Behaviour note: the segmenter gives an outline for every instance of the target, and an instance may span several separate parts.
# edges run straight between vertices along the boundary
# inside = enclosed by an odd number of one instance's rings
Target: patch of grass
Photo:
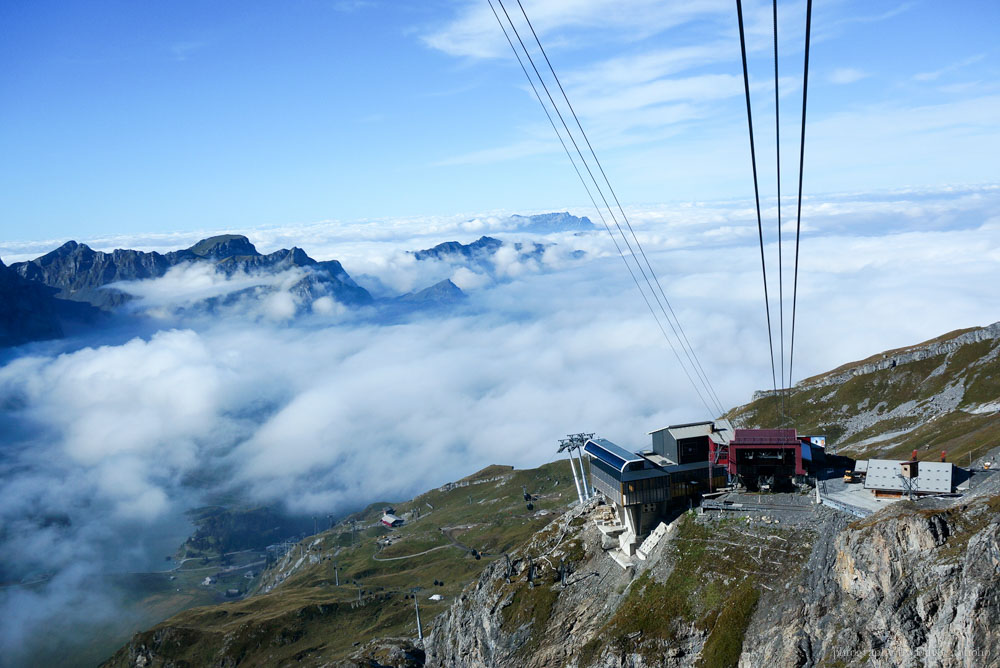
[[[675,640],[677,633],[675,621],[679,619],[690,621],[692,610],[689,598],[695,583],[685,576],[674,577],[675,570],[665,582],[658,582],[652,579],[647,571],[634,583],[627,597],[608,624],[606,630],[615,648],[621,652],[641,651],[651,662],[659,652],[659,648],[663,643]]]
[[[977,366],[975,372],[967,382],[965,394],[963,400],[963,405],[969,405],[987,403],[1000,399],[1000,356],[988,362]],[[988,340],[981,343],[990,343]]]
[[[589,666],[596,660],[603,646],[600,636],[595,636],[581,647],[578,657],[578,662],[580,666]]]
[[[936,556],[941,561],[953,559],[964,553],[967,548],[969,540],[989,524],[1000,511],[1000,494],[970,506],[949,509],[943,513],[949,525],[951,531],[944,545],[938,550]]]
[[[555,603],[558,598],[558,592],[550,586],[538,585],[530,588],[526,582],[520,582],[515,585],[514,595],[510,603],[501,610],[502,624],[510,633],[526,624],[530,624],[530,628],[528,640],[519,650],[522,656],[527,656],[538,647]]]
[[[751,579],[747,578],[737,586],[722,607],[714,626],[705,643],[697,665],[702,668],[731,668],[738,664],[744,641],[745,634],[757,605],[760,594]]]
[[[579,538],[575,538],[561,545],[561,548],[564,553],[564,558],[567,563],[576,563],[584,561],[587,555],[582,542]]]

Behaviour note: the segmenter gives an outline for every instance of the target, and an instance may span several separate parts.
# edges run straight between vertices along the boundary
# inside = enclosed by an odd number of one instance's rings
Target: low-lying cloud
[[[31,590],[15,586],[0,593],[0,614],[19,623],[1,626],[0,651],[13,657],[57,619],[65,621],[92,599],[113,615],[116,602],[86,585],[94,573],[148,570],[185,537],[184,510],[232,493],[247,502],[275,504],[294,514],[336,514],[378,499],[403,499],[493,463],[533,466],[554,458],[557,439],[572,431],[593,431],[627,446],[642,446],[650,428],[709,417],[679,369],[605,233],[564,233],[532,238],[557,245],[534,265],[500,256],[503,281],[452,263],[419,263],[403,251],[454,239],[468,243],[484,230],[460,232],[456,224],[429,243],[425,226],[409,222],[381,241],[359,237],[337,254],[335,241],[348,234],[340,226],[304,228],[297,245],[331,249],[319,258],[339,257],[352,275],[367,275],[398,292],[425,286],[441,271],[471,292],[465,304],[445,313],[419,314],[384,325],[376,318],[328,318],[342,306],[312,304],[312,315],[293,319],[263,318],[250,309],[188,319],[175,309],[163,329],[118,344],[82,346],[73,340],[24,348],[0,369],[2,573],[5,583],[51,577]],[[1000,320],[1000,230],[994,212],[1000,193],[987,188],[949,193],[916,193],[810,201],[800,267],[795,377],[800,378],[883,349],[924,340],[948,330]],[[724,405],[736,405],[771,383],[753,211],[742,203],[635,209],[631,219]],[[225,278],[194,266],[177,268],[158,281],[129,285],[137,306],[163,309],[228,292],[260,277]],[[292,231],[249,232],[263,250]]]

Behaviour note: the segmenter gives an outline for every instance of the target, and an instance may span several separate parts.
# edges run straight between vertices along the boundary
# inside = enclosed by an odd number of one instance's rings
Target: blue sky
[[[585,205],[587,201],[484,1],[306,1],[284,3],[176,2],[4,3],[0,8],[0,152],[0,216],[5,240],[61,238],[178,230],[240,228],[332,220],[553,209]],[[998,3],[819,1],[814,10],[806,194],[1000,182],[1000,62],[993,32],[1000,19]],[[752,196],[734,2],[612,2],[605,0],[532,0],[525,3],[624,204],[740,199]],[[769,4],[746,3],[763,196],[773,196],[773,119]],[[804,1],[780,3],[784,192],[794,193]]]

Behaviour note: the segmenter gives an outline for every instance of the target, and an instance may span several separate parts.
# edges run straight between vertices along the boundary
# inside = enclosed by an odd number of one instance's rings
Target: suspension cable
[[[806,123],[807,91],[809,60],[811,19],[812,0],[807,0],[803,86],[803,93],[800,146],[797,215],[793,294],[793,302],[791,332],[791,340],[789,362],[789,384],[791,384],[795,334],[797,291],[797,283],[799,263],[799,256],[801,225],[801,213],[803,181],[804,153]]]
[[[661,332],[685,374],[698,394],[699,398],[709,413],[713,412],[697,384],[684,364],[672,341],[663,326],[629,262],[625,253],[612,231],[567,146],[523,61],[508,33],[507,29],[497,13],[491,1],[487,0],[492,12],[497,20],[518,62],[559,141],[571,163],[573,168],[613,242],[628,271]],[[511,22],[511,27],[517,36],[516,28]],[[530,54],[525,52],[530,62]],[[725,413],[720,409],[720,414]]]
[[[531,32],[568,107],[594,161],[625,223],[653,281],[646,280],[657,302],[666,317],[668,309],[671,315],[666,318],[679,342],[683,342],[682,347],[689,362],[717,406],[721,414],[725,412],[711,384],[672,307],[631,225],[603,168],[556,72],[520,0],[517,0],[520,9]],[[613,211],[601,192],[602,198],[630,250],[632,245],[619,225]],[[645,278],[646,273],[633,251],[636,261]],[[659,292],[659,297],[653,287],[654,282]],[[595,184],[600,194],[600,190],[595,178]],[[502,0],[498,1],[503,9]]]
[[[771,360],[772,384],[777,396],[777,390],[771,321],[770,314],[763,235],[761,217],[759,192],[755,153],[750,93],[744,29],[741,0],[736,0],[744,81],[751,154],[757,219],[759,236],[761,261],[764,287],[764,296],[768,331],[769,349]]]
[[[775,109],[776,151],[777,212],[778,273],[779,283],[779,326],[780,336],[779,343],[781,366],[781,410],[783,419],[785,415],[785,398],[784,394],[785,382],[784,349],[783,280],[781,196],[781,174],[780,127],[779,78],[778,42],[778,9],[777,0],[773,0],[773,32],[774,54],[774,87]]]

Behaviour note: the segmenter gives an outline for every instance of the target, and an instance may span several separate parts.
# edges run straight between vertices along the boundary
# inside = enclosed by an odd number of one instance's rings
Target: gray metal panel
[[[636,471],[626,471],[622,472],[620,477],[623,482],[653,478],[665,476],[668,475],[664,471],[650,466],[651,467]],[[671,471],[672,467],[664,467]]]
[[[865,489],[893,490],[904,491],[903,483],[900,477],[900,461],[892,460],[883,460],[871,459],[868,463],[868,469],[866,479],[864,485]]]
[[[948,462],[928,462],[920,461],[917,466],[918,474],[911,482],[912,491],[926,493],[948,493],[952,492],[953,470],[953,464]],[[900,473],[903,460],[881,460],[873,459],[868,461],[868,468],[864,486],[867,489],[895,491],[906,491],[906,487]]]
[[[706,461],[700,462],[691,462],[691,463],[675,465],[664,467],[665,470],[671,473],[685,472],[702,469],[707,469],[710,463]]]
[[[615,503],[622,504],[622,499],[620,483],[609,474],[596,466],[590,469],[592,487],[602,493],[611,501]]]
[[[856,460],[854,471],[859,473],[863,473],[867,472],[869,460]]]
[[[914,489],[921,492],[950,493],[952,489],[953,471],[953,464],[948,462],[922,462],[918,466],[918,475]]]

